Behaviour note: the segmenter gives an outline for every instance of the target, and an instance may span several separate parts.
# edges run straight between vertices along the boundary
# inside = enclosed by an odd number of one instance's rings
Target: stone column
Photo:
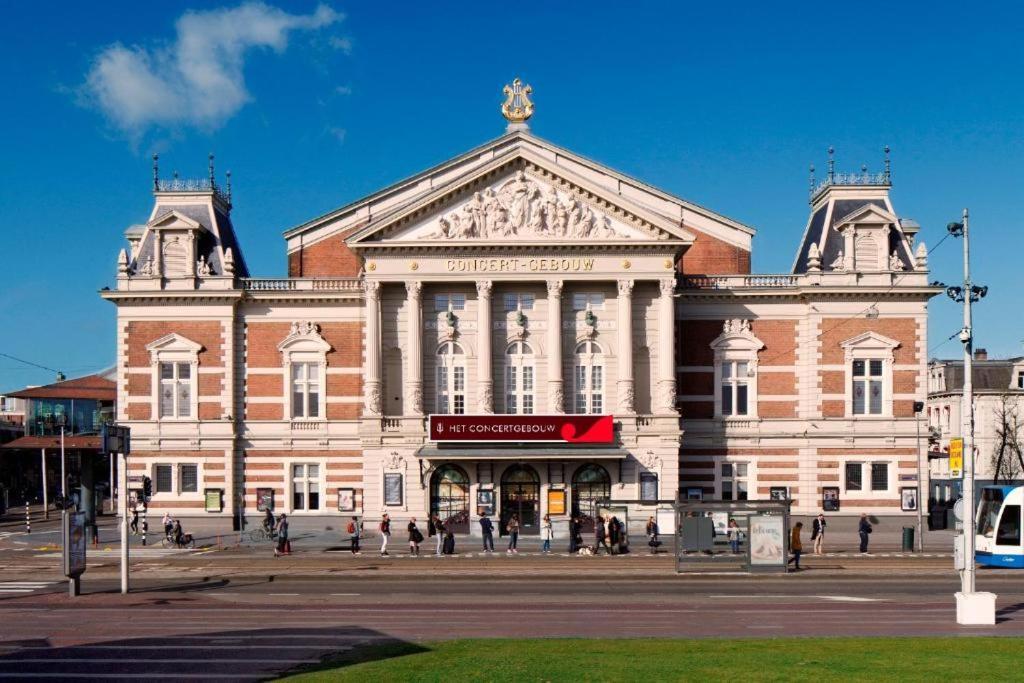
[[[676,389],[674,339],[675,319],[674,306],[674,294],[675,282],[674,278],[659,280],[660,294],[658,302],[658,354],[657,395],[655,403],[655,411],[661,413],[676,412]]]
[[[562,337],[561,300],[563,281],[559,280],[551,280],[547,282],[548,302],[548,328],[547,332],[548,360],[548,401],[550,413],[564,413],[564,401],[562,355]]]
[[[405,410],[406,414],[422,415],[423,409],[422,347],[421,342],[424,333],[422,322],[422,283],[418,281],[406,281],[407,299],[407,361],[408,375],[405,382]]]
[[[493,386],[491,340],[492,333],[491,326],[491,298],[493,282],[489,280],[476,282],[478,297],[478,374],[477,380],[478,386],[478,411],[487,414],[493,413]]]
[[[366,319],[365,326],[366,362],[365,370],[364,403],[365,414],[373,416],[380,416],[382,412],[381,351],[380,316],[380,292],[381,282],[370,280],[364,282]]]
[[[617,316],[618,374],[618,412],[624,414],[631,414],[635,413],[634,400],[634,381],[632,325],[632,293],[634,285],[634,280],[618,280]]]

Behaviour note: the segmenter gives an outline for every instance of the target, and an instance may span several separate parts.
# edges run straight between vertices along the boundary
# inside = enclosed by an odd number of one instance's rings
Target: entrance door
[[[501,535],[506,535],[506,524],[513,514],[518,515],[521,535],[539,535],[540,485],[539,475],[532,467],[525,465],[514,465],[505,470],[501,479],[501,492],[500,531]]]
[[[436,470],[431,479],[431,493],[430,506],[432,514],[436,513],[444,524],[454,533],[464,534],[469,532],[469,495],[470,487],[468,477],[464,470],[454,465],[445,465]]]
[[[580,530],[582,534],[594,532],[594,522],[598,503],[609,501],[611,494],[611,480],[607,470],[596,464],[587,464],[577,469],[572,478],[572,513],[580,522]]]

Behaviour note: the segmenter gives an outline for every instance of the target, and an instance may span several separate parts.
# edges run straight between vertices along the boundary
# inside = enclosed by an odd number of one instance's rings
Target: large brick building
[[[119,420],[134,431],[130,473],[148,473],[156,483],[153,506],[186,514],[254,515],[265,502],[294,515],[329,518],[355,513],[374,518],[386,510],[398,520],[437,511],[465,531],[479,506],[522,515],[529,532],[544,513],[561,526],[572,512],[590,515],[595,501],[621,503],[636,524],[677,495],[732,499],[789,496],[798,513],[818,512],[827,496],[843,514],[901,514],[901,488],[916,487],[920,458],[912,404],[926,397],[926,302],[937,290],[929,285],[925,245],[915,242],[916,224],[898,217],[889,199],[890,173],[829,174],[812,188],[809,220],[802,236],[793,230],[793,272],[773,275],[750,274],[753,229],[532,136],[522,120],[514,120],[505,135],[442,164],[285,232],[289,276],[273,279],[250,277],[231,218],[231,197],[210,177],[197,182],[154,180],[155,204],[147,222],[128,230],[115,288],[102,294],[117,306]],[[614,416],[614,440],[598,446],[434,443],[428,438],[426,414],[527,414],[600,413]],[[203,494],[209,489],[223,493],[223,509]]]

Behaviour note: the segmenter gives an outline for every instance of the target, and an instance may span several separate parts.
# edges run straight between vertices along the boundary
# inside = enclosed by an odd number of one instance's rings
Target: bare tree
[[[995,483],[1017,479],[1024,475],[1024,419],[1021,415],[1017,396],[1003,395],[999,405],[995,408],[996,430],[996,446],[991,456]]]

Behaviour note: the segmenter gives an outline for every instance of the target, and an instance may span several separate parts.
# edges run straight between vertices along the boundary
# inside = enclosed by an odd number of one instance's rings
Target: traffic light
[[[152,482],[150,477],[144,476],[142,481],[143,487],[143,496],[144,502],[148,502],[151,496],[152,492]]]

